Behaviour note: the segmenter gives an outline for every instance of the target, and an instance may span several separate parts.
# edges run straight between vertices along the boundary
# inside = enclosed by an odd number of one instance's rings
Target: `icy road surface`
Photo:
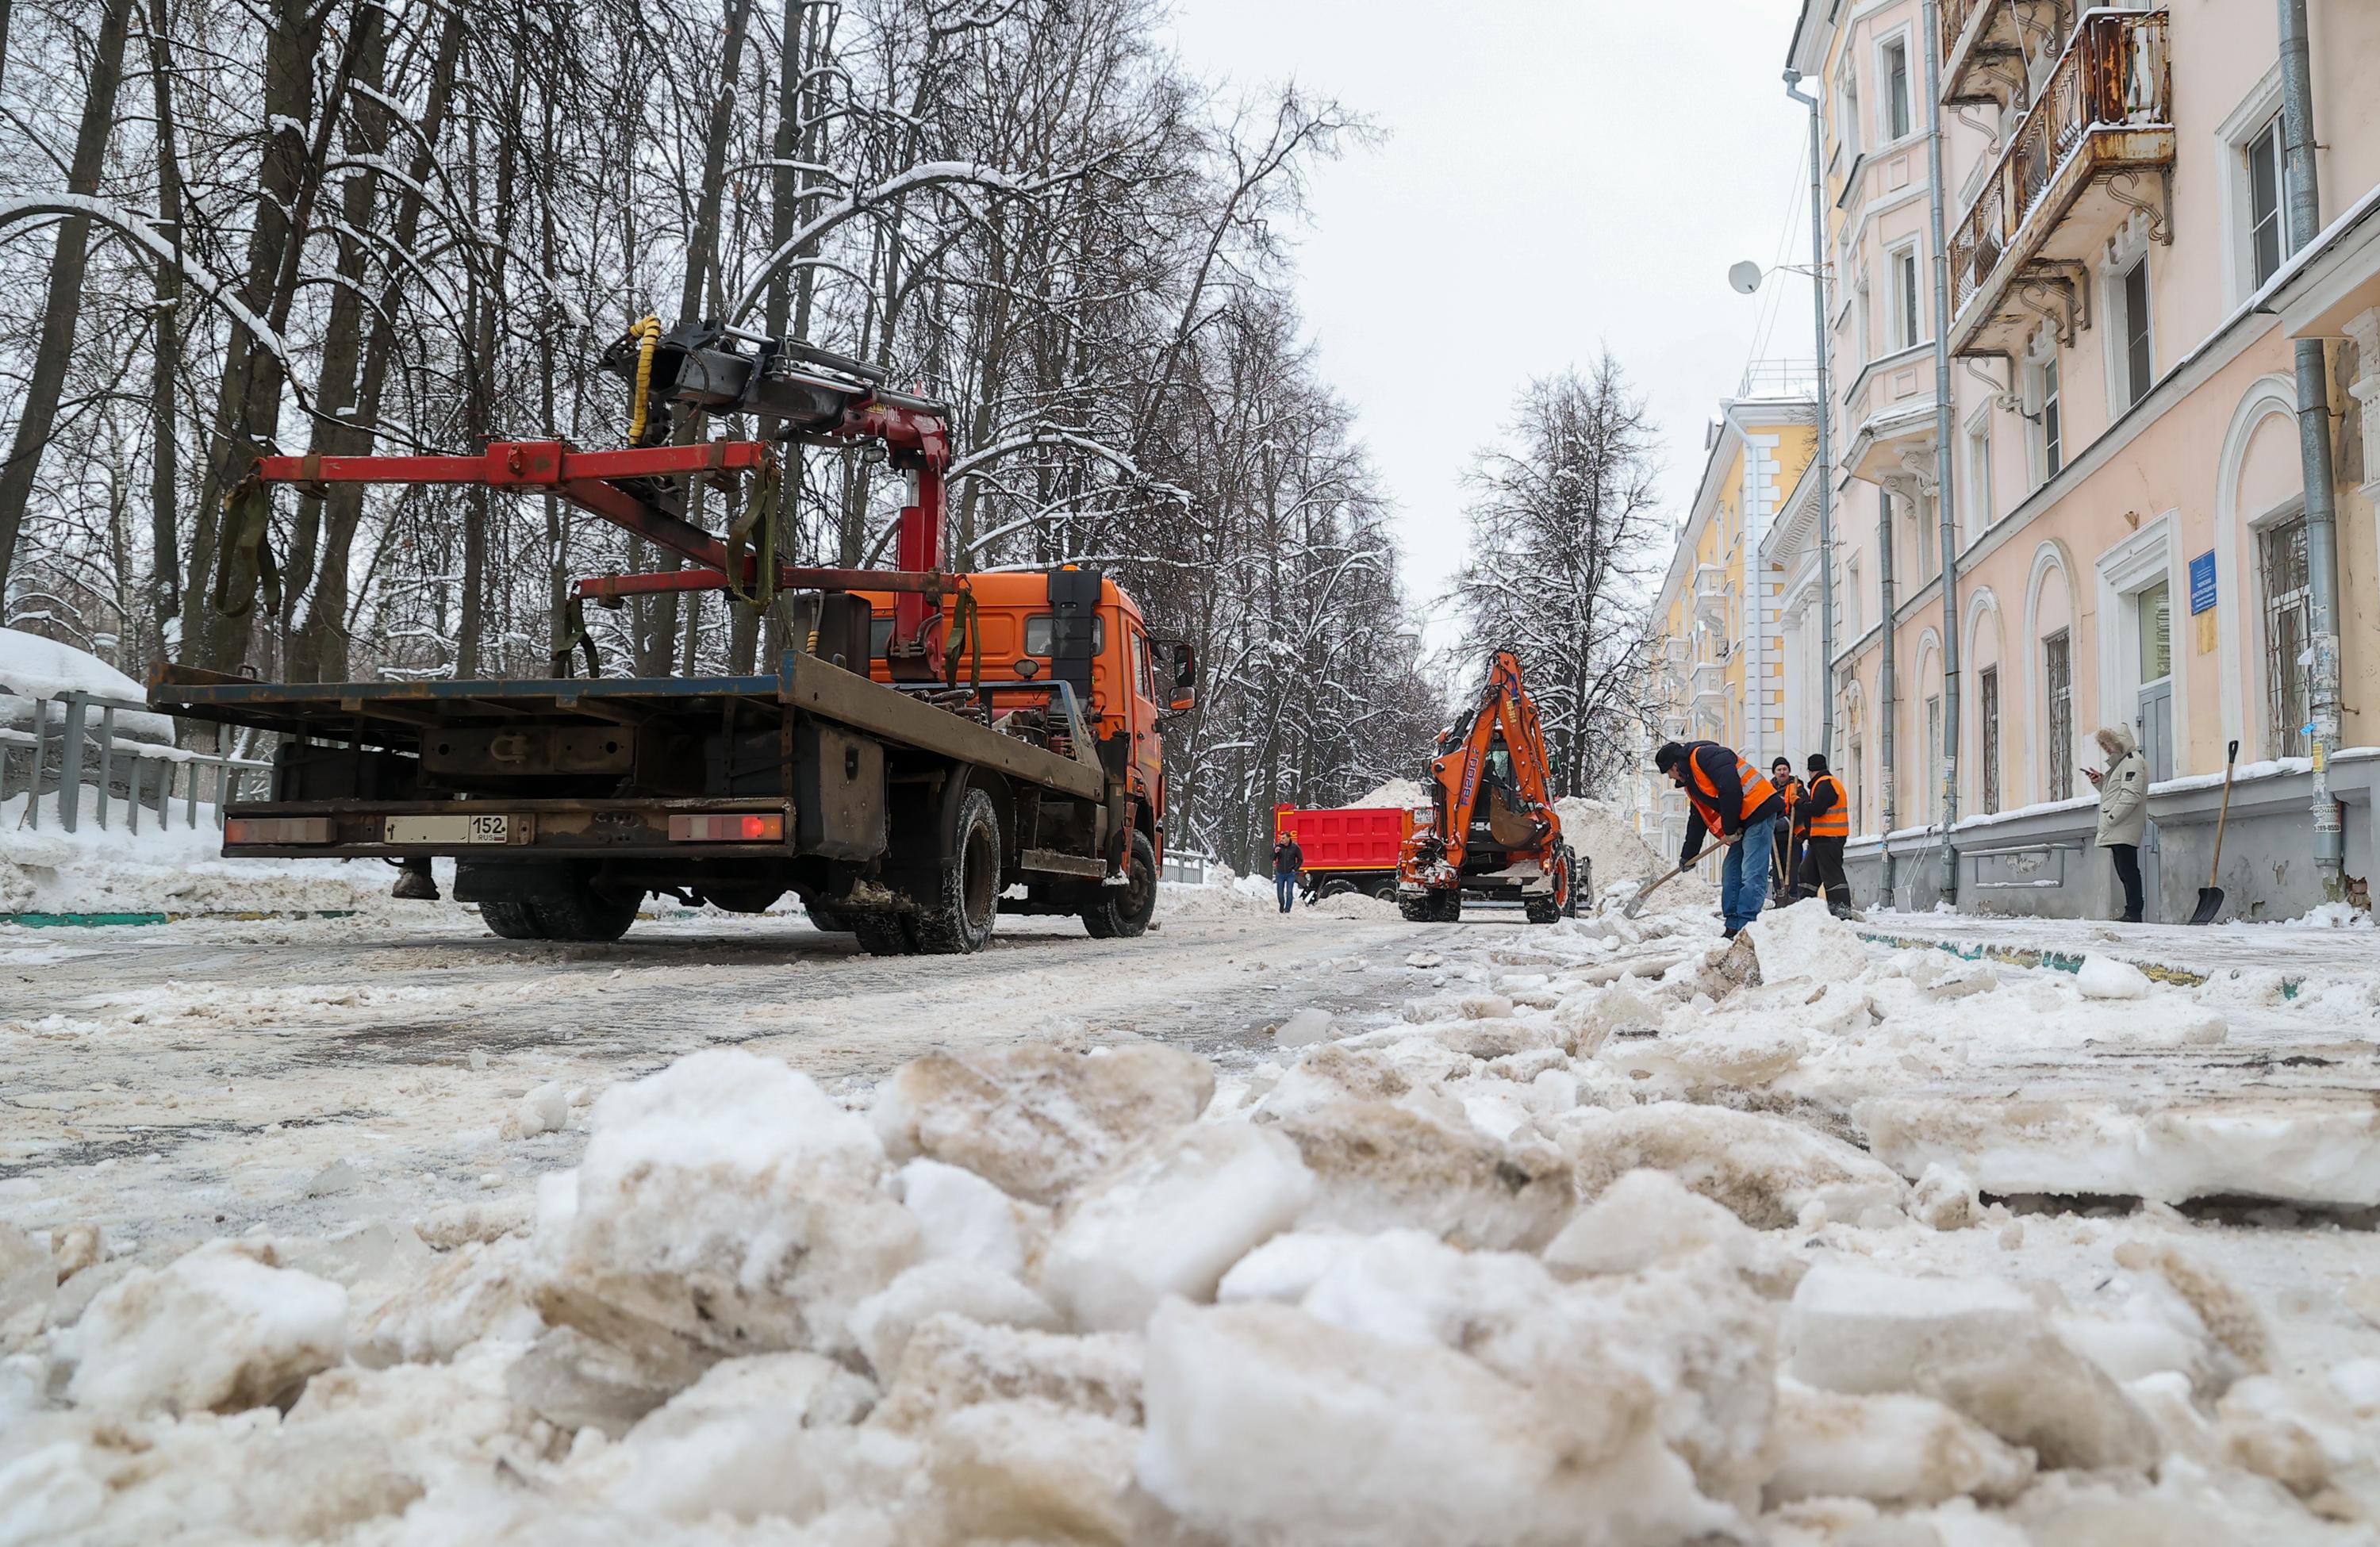
[[[795,915],[644,920],[615,945],[531,944],[492,937],[468,907],[440,904],[358,920],[90,930],[0,929],[0,1216],[36,1230],[64,1218],[102,1224],[111,1239],[324,1230],[468,1196],[525,1190],[538,1174],[575,1163],[586,1135],[577,1128],[507,1140],[504,1123],[529,1090],[558,1082],[575,1102],[704,1047],[735,1044],[794,1066],[832,1088],[868,1082],[924,1051],[1088,1029],[1175,1041],[1231,1066],[1267,1053],[1272,1028],[1300,1008],[1393,1010],[1412,935],[1445,930],[1387,919],[1177,914],[1137,942],[1093,942],[1074,920],[1002,919],[991,949],[977,956],[879,959]],[[1511,928],[1517,916],[1488,913],[1476,928]]]
[[[1354,899],[1283,920],[1245,892],[1184,891],[1150,938],[1097,944],[1071,924],[1026,922],[978,957],[875,960],[792,918],[653,920],[616,946],[497,942],[453,908],[291,925],[0,936],[0,1540],[776,1547],[2363,1547],[2380,1534],[2380,972],[2228,967],[2184,986],[2095,952],[2074,972],[1870,943],[1813,904],[1770,915],[1730,945],[1699,905],[1529,928],[1503,911],[1424,927]]]

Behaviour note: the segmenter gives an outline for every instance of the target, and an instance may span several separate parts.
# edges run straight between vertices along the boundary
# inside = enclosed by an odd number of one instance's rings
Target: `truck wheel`
[[[1399,905],[1402,914],[1408,921],[1424,922],[1450,922],[1459,920],[1462,895],[1458,890],[1442,891],[1426,891],[1417,896],[1400,899]]]
[[[546,937],[541,921],[527,901],[520,900],[504,901],[489,900],[477,905],[483,921],[499,937],[513,940],[542,939]]]
[[[582,886],[569,893],[537,895],[527,902],[541,924],[543,938],[560,941],[605,943],[619,940],[635,921],[641,901],[641,895],[620,899],[598,892],[590,886]]]
[[[893,956],[914,954],[917,948],[908,920],[905,915],[872,913],[850,915],[849,924],[862,950],[872,956]]]
[[[803,904],[810,923],[817,930],[829,932],[852,932],[855,928],[853,918],[832,905],[825,902]]]
[[[1000,871],[1002,843],[997,812],[989,795],[980,789],[969,789],[962,798],[957,822],[954,862],[941,871],[938,895],[919,908],[913,920],[916,948],[925,954],[973,954],[987,945],[992,933],[1002,885]]]
[[[1132,938],[1141,935],[1148,926],[1155,909],[1157,868],[1154,847],[1146,834],[1135,829],[1129,842],[1127,867],[1128,884],[1122,887],[1099,887],[1098,900],[1081,914],[1088,934],[1094,939]]]

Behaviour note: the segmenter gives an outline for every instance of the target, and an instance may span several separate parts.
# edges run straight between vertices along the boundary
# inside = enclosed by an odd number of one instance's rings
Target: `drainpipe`
[[[1896,631],[1892,507],[1890,493],[1879,491],[1878,553],[1880,622],[1878,689],[1880,735],[1879,743],[1881,859],[1880,905],[1892,907],[1896,894],[1896,866],[1889,841],[1896,821],[1895,728],[1897,718],[1897,688],[1895,661]]]
[[[1960,858],[1951,834],[1958,819],[1958,769],[1961,742],[1961,676],[1958,559],[1954,466],[1955,407],[1952,400],[1949,346],[1950,289],[1944,200],[1944,136],[1940,110],[1940,55],[1937,0],[1925,0],[1921,38],[1925,53],[1925,79],[1928,100],[1928,202],[1935,285],[1934,364],[1937,402],[1937,490],[1943,615],[1943,661],[1942,872],[1939,883],[1940,899],[1957,905]]]
[[[1828,351],[1827,249],[1825,225],[1820,106],[1816,96],[1799,91],[1800,72],[1788,68],[1784,78],[1789,95],[1807,107],[1810,135],[1811,264],[1814,301],[1814,339],[1816,379],[1817,542],[1820,574],[1821,725],[1817,750],[1831,761],[1834,750],[1835,702],[1835,604],[1833,582],[1831,413]]]
[[[2294,352],[2307,545],[2312,664],[2308,691],[2313,731],[2312,752],[2315,859],[2326,901],[2343,898],[2343,835],[2338,806],[2328,791],[2325,763],[2340,739],[2337,525],[2325,346],[2319,338],[2299,339]],[[2319,235],[2321,221],[2305,0],[2278,0],[2289,222],[2292,250],[2302,250]]]

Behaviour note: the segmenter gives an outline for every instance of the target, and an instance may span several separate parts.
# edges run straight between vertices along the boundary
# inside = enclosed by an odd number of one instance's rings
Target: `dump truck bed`
[[[1391,807],[1342,808],[1282,808],[1276,810],[1276,834],[1294,837],[1304,853],[1304,870],[1309,872],[1394,871],[1402,845],[1412,830],[1415,813],[1406,809]]]

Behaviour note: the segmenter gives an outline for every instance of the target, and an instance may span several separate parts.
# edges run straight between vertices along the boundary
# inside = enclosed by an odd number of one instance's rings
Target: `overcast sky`
[[[1528,378],[1585,362],[1607,344],[1645,393],[1659,425],[1669,504],[1682,512],[1702,468],[1704,429],[1720,397],[1732,394],[1765,325],[1767,357],[1810,357],[1810,292],[1800,275],[1778,274],[1753,298],[1730,290],[1725,274],[1738,259],[1807,264],[1806,116],[1781,84],[1795,0],[1174,0],[1181,53],[1199,73],[1251,89],[1291,79],[1373,119],[1386,138],[1319,170],[1298,256],[1299,288],[1325,374],[1348,401],[1398,507],[1411,596],[1427,602],[1463,556],[1460,473]],[[1451,642],[1461,629],[1435,619],[1432,642]]]

